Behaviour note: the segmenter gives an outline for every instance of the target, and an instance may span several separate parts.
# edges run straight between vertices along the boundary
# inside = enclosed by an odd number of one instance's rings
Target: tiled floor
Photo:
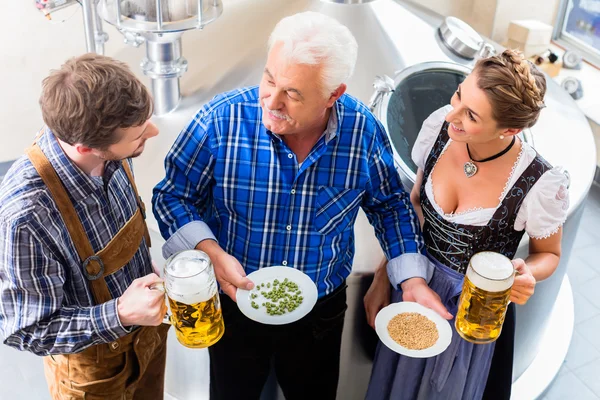
[[[594,185],[590,192],[578,232],[568,268],[568,274],[572,287],[574,299],[575,324],[572,341],[566,358],[559,373],[542,398],[544,400],[574,399],[581,400],[600,400],[600,244],[600,186]]]

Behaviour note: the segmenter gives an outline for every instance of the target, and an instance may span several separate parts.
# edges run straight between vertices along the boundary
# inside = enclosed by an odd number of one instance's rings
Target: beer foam
[[[210,272],[205,270],[211,266],[208,257],[203,257],[203,253],[192,251],[180,253],[180,255],[168,261],[165,277],[167,290],[167,295],[174,300],[187,304],[194,304],[206,301],[213,297],[217,291],[217,286],[214,274],[211,268]]]
[[[167,295],[178,302],[188,304],[194,304],[209,300],[217,291],[217,286],[216,282],[210,282],[207,276],[200,274],[188,278],[169,280],[167,279]]]
[[[493,252],[482,252],[474,255],[470,261],[470,268],[467,269],[467,277],[478,288],[492,292],[504,291],[512,286],[514,279],[514,268],[511,262],[508,258],[501,254]]]

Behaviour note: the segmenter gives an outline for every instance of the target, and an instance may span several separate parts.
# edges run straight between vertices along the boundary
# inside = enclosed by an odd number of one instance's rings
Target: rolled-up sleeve
[[[63,307],[63,288],[66,278],[65,268],[44,243],[49,243],[51,239],[38,236],[35,230],[26,225],[3,221],[0,224],[0,235],[3,239],[0,272],[0,329],[6,345],[40,355],[75,353],[93,345],[113,341],[128,333],[119,320],[116,307],[117,299],[92,307]]]
[[[430,263],[427,257],[418,253],[407,253],[394,258],[388,261],[387,269],[387,273],[390,281],[395,288],[398,288],[401,283],[410,278],[419,277],[425,279],[428,284],[433,275],[434,268]]]

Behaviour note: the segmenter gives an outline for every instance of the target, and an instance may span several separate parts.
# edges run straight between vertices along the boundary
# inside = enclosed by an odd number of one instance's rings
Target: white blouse
[[[517,214],[514,229],[521,232],[524,228],[530,237],[538,239],[546,238],[557,232],[566,220],[569,203],[568,189],[569,183],[568,175],[559,167],[554,167],[542,175],[526,196]],[[432,179],[425,177],[426,181],[425,192],[429,200],[438,213],[448,221],[453,223],[477,226],[487,225],[509,190],[534,159],[536,155],[535,151],[528,143],[522,142],[522,149],[515,163],[496,207],[492,208],[477,208],[458,213],[446,214],[436,202],[434,196]],[[412,159],[421,170],[425,169],[425,163],[439,134],[447,113],[453,109],[449,104],[432,113],[424,122],[412,150]],[[442,153],[447,149],[452,140],[450,138]]]

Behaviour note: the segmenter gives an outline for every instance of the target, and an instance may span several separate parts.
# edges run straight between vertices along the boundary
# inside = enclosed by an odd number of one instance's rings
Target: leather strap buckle
[[[84,261],[83,265],[84,273],[86,276],[88,280],[93,281],[98,279],[102,277],[104,273],[104,264],[102,260],[99,256],[95,255],[89,257]],[[95,261],[100,265],[100,269],[98,273],[93,275],[88,272],[87,267],[91,261]]]

